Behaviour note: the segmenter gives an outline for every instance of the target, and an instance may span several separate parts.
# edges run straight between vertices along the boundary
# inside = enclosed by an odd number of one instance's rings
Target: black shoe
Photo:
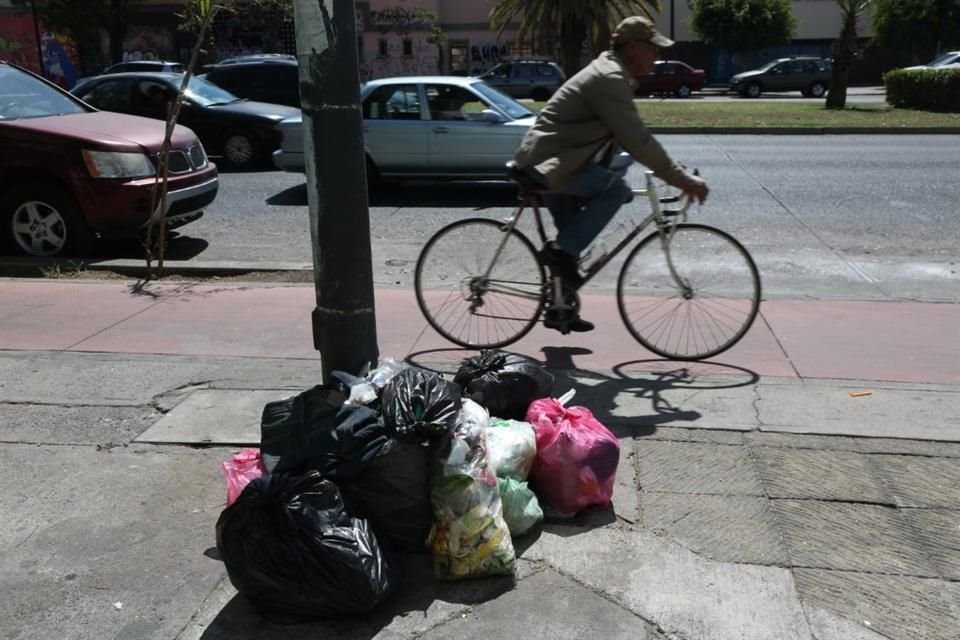
[[[559,276],[566,287],[572,290],[578,290],[583,284],[583,280],[579,273],[578,266],[578,261],[576,257],[562,250],[554,240],[545,245],[539,254],[540,261],[550,269],[551,277]]]
[[[545,313],[543,323],[546,328],[558,330],[565,335],[570,332],[585,332],[592,331],[596,326],[592,323],[583,319],[569,311],[564,312],[548,311]],[[568,314],[568,318],[564,322],[563,314]]]

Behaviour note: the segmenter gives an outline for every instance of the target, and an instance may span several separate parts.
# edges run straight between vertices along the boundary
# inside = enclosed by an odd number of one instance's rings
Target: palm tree
[[[559,41],[561,65],[567,75],[572,75],[580,69],[583,42],[588,39],[594,54],[608,47],[611,30],[622,18],[643,13],[652,19],[653,13],[661,10],[660,0],[500,0],[490,13],[491,26],[501,32],[519,16],[521,21],[516,44],[527,44],[535,51],[552,51]]]
[[[846,104],[849,69],[856,53],[857,22],[859,16],[873,0],[836,0],[841,9],[842,23],[841,32],[833,44],[833,58],[830,89],[826,99],[826,107],[833,109],[844,109]]]

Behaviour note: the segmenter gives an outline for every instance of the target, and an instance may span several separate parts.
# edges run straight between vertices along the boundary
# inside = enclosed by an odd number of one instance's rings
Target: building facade
[[[361,79],[400,75],[439,73],[474,76],[491,68],[506,56],[527,53],[516,42],[518,24],[511,24],[500,33],[490,28],[489,15],[495,0],[359,0],[355,2]],[[798,31],[791,44],[753,52],[743,58],[734,52],[725,51],[700,43],[689,27],[690,0],[660,0],[664,10],[657,16],[658,28],[678,42],[668,55],[707,70],[709,82],[722,83],[733,73],[785,55],[811,55],[831,57],[831,46],[841,27],[840,10],[836,0],[793,0],[793,11],[798,20]],[[0,0],[0,55],[39,69],[37,50],[42,52],[53,74],[67,62],[74,70],[62,74],[64,83],[69,85],[71,78],[96,72],[111,61],[105,34],[98,42],[74,43],[67,34],[51,32],[39,25],[40,45],[38,49],[31,16],[15,12],[8,0]],[[292,21],[253,10],[247,0],[237,0],[237,11],[219,15],[213,27],[213,45],[206,62],[240,54],[264,52],[295,53],[295,36]],[[123,60],[154,59],[188,60],[195,37],[178,31],[176,13],[182,9],[182,2],[167,0],[145,0],[126,37],[123,48]],[[869,46],[870,19],[868,14],[861,17],[860,30],[863,53],[851,76],[851,82],[879,82],[881,72],[905,61]],[[445,36],[439,41],[434,37],[436,28]],[[584,47],[584,61],[594,54]],[[541,54],[557,55],[553,52],[537,51]]]

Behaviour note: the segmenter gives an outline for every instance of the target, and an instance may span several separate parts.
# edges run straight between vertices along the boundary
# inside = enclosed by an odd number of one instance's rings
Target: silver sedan
[[[520,103],[477,78],[439,76],[435,77],[402,77],[376,80],[365,83],[361,90],[365,150],[370,178],[421,178],[468,179],[503,178],[505,163],[512,158],[524,134],[533,123],[535,114]],[[296,116],[281,122],[279,126],[283,135],[282,146],[273,155],[276,166],[286,171],[303,172],[305,167],[301,116]]]

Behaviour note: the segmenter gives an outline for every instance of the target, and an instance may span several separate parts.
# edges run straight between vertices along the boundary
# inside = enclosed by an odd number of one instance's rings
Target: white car
[[[382,177],[394,179],[411,178],[473,179],[502,178],[505,174],[504,164],[511,159],[535,116],[527,107],[477,78],[422,76],[374,80],[364,84],[361,90],[365,149],[370,182]],[[301,116],[294,116],[278,124],[283,138],[280,149],[272,154],[277,168],[293,172],[304,172],[305,166]]]
[[[925,69],[935,69],[947,67],[952,69],[953,65],[960,64],[960,51],[950,51],[942,54],[927,64],[908,67],[904,68],[908,70]]]

